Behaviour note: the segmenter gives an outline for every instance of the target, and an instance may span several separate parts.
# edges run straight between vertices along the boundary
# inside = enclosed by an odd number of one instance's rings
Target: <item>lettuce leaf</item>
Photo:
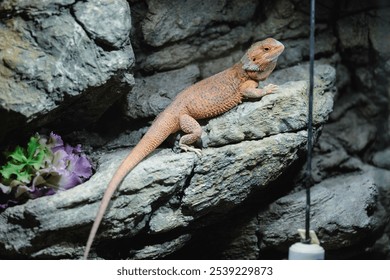
[[[60,136],[52,132],[49,137],[43,136],[38,134],[30,138],[26,148],[16,147],[14,151],[8,154],[8,162],[0,168],[0,210],[24,201],[31,198],[35,198],[46,195],[52,195],[57,192],[66,190],[74,187],[84,182],[92,176],[92,164],[84,153],[83,155],[80,144],[74,147],[64,143]]]
[[[36,171],[44,167],[44,160],[48,150],[40,144],[38,136],[30,137],[30,140],[27,145],[27,150],[19,146],[11,153],[8,156],[11,160],[5,165],[0,169],[0,173],[4,179],[9,180],[13,178],[19,181],[26,183],[30,182]]]

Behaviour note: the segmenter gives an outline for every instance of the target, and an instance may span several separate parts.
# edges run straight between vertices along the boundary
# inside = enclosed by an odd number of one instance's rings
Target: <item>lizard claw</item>
[[[189,146],[185,144],[182,144],[178,147],[181,147],[179,148],[186,152],[190,152],[189,151],[196,153],[200,158],[201,154],[202,156],[201,149],[195,148],[191,146]]]
[[[279,86],[273,84],[269,84],[267,85],[262,89],[264,90],[266,94],[271,94],[276,92],[279,88]]]

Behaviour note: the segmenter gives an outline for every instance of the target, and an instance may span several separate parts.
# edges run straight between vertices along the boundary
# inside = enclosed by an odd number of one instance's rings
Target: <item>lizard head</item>
[[[276,62],[279,56],[284,50],[284,45],[278,41],[272,38],[268,38],[266,39],[255,43],[250,47],[241,60],[242,65],[242,69],[246,71],[250,77],[256,80],[265,80],[272,71],[276,65]]]

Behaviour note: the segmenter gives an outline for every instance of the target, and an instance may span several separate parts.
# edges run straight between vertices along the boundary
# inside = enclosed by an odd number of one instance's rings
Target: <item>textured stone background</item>
[[[116,166],[147,129],[150,122],[180,90],[235,63],[251,43],[270,36],[282,41],[286,48],[278,63],[278,67],[268,81],[281,86],[280,92],[256,102],[244,103],[223,116],[202,123],[204,130],[201,144],[206,148],[201,159],[192,154],[178,154],[171,151],[172,144],[167,144],[138,166],[127,178],[115,197],[100,230],[92,253],[95,258],[225,258],[229,259],[286,258],[288,246],[299,240],[295,230],[303,226],[303,173],[305,149],[306,102],[309,21],[307,1],[293,0],[194,1],[120,0],[79,1],[75,0],[15,1],[5,0],[0,3],[0,144],[1,150],[24,141],[33,132],[54,130],[71,143],[81,143],[95,161],[96,172],[90,181],[71,190],[52,197],[41,198],[0,213],[0,257],[5,258],[80,258],[100,196]],[[316,130],[318,138],[314,151],[314,175],[312,223],[330,259],[369,258],[389,259],[390,165],[390,88],[389,84],[390,62],[390,5],[384,1],[317,1],[316,50]]]

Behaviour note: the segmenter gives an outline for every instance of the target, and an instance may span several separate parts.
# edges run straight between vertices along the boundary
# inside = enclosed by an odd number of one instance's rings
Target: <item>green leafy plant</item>
[[[66,190],[84,182],[92,175],[92,166],[90,160],[82,153],[80,144],[74,147],[64,143],[59,135],[52,133],[47,137],[38,134],[30,138],[26,148],[18,147],[7,155],[8,162],[0,168],[0,210],[16,204],[22,203],[28,199],[35,198],[46,195],[51,195],[57,192]]]
[[[24,183],[29,183],[34,175],[35,175],[36,171],[44,167],[45,161],[44,163],[45,158],[50,151],[44,147],[40,144],[38,136],[31,137],[27,145],[27,149],[20,147],[21,146],[16,147],[15,151],[9,154],[8,157],[10,159],[7,164],[0,169],[0,173],[4,179],[8,182],[14,178],[18,181]]]

